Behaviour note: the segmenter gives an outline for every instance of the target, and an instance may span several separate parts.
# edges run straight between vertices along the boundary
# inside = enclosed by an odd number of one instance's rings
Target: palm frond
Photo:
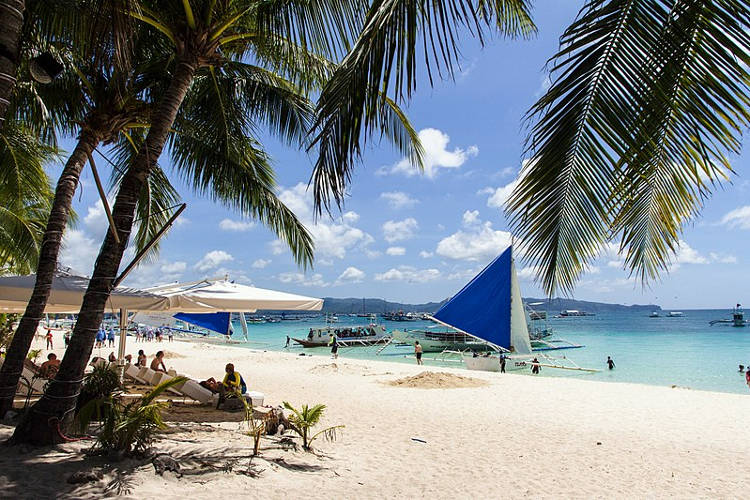
[[[464,27],[483,41],[489,31],[496,29],[507,36],[527,36],[535,30],[526,2],[519,0],[489,2],[465,0],[426,1],[422,0],[375,0],[370,4],[364,26],[354,45],[323,90],[317,106],[313,143],[319,148],[319,154],[313,175],[315,203],[318,211],[330,208],[331,198],[340,207],[354,164],[360,156],[363,144],[369,139],[383,121],[384,102],[382,96],[391,96],[396,103],[408,99],[417,86],[418,45],[422,45],[422,58],[427,68],[429,80],[433,82],[433,72],[449,77],[453,75],[459,57],[458,30]]]
[[[570,291],[578,277],[609,239],[621,234],[627,266],[644,280],[658,276],[675,250],[681,225],[698,210],[719,170],[729,170],[725,152],[738,152],[740,131],[748,125],[748,3],[743,0],[712,2],[693,0],[596,0],[588,2],[577,19],[563,34],[560,50],[550,61],[554,82],[546,94],[529,110],[528,119],[533,125],[526,143],[530,159],[507,206],[528,260],[540,270],[538,277],[548,294]]]

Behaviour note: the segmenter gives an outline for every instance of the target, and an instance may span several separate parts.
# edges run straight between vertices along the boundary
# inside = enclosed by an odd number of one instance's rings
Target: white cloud
[[[399,221],[389,220],[383,224],[382,228],[385,240],[390,243],[407,240],[413,237],[419,226],[416,220],[412,217]]]
[[[521,268],[518,272],[518,278],[526,280],[533,279],[538,274],[539,268],[536,266],[529,266]]]
[[[262,258],[254,261],[251,265],[252,268],[257,269],[263,269],[267,267],[272,261],[269,259],[262,259]]]
[[[277,239],[269,243],[269,248],[272,255],[280,255],[288,251],[288,247],[286,245],[283,241]]]
[[[508,232],[493,229],[491,222],[482,222],[473,212],[467,211],[463,216],[465,227],[440,241],[436,249],[436,254],[451,259],[473,261],[486,261],[496,256],[512,243],[512,235]]]
[[[386,253],[387,255],[394,256],[401,256],[405,255],[406,251],[404,247],[400,247],[396,246],[397,247],[391,247],[387,248]]]
[[[714,252],[710,252],[709,255],[710,261],[723,264],[736,264],[739,260],[733,255]]]
[[[313,286],[323,287],[328,286],[328,283],[323,280],[322,274],[317,273],[307,277],[305,274],[296,272],[279,273],[278,277],[279,281],[286,284],[296,284],[308,287]]]
[[[429,258],[433,256],[434,254],[435,253],[423,250],[421,252],[420,250],[419,256],[422,258]]]
[[[160,271],[165,274],[179,274],[185,271],[187,267],[187,263],[182,261],[176,261],[178,262],[167,263],[163,263],[160,267]]]
[[[383,253],[377,250],[365,249],[365,255],[370,259],[374,259],[380,257]]]
[[[439,129],[428,128],[419,131],[419,137],[424,149],[424,175],[429,178],[434,178],[441,168],[454,169],[464,164],[470,157],[477,156],[479,152],[478,147],[474,145],[464,149],[455,147],[451,152],[447,148],[451,138]],[[379,170],[379,174],[400,173],[409,176],[417,175],[419,171],[408,158],[402,158],[399,162],[390,167],[385,167]]]
[[[489,194],[487,201],[487,206],[493,208],[504,209],[508,200],[518,183],[518,179],[516,179],[506,185],[495,188],[486,188],[480,191],[478,194]]]
[[[397,268],[392,268],[385,272],[376,274],[374,279],[377,281],[403,281],[408,282],[423,283],[438,280],[441,276],[440,270],[432,268],[420,270],[410,266],[401,266]]]
[[[675,258],[675,264],[706,264],[710,261],[706,257],[702,256],[699,252],[691,247],[683,240],[679,240],[679,246]]]
[[[226,218],[219,222],[219,227],[221,230],[235,232],[243,232],[251,230],[255,225],[252,221],[237,221],[227,218]]]
[[[745,205],[730,211],[721,219],[720,224],[727,226],[730,228],[737,228],[746,230],[750,230],[750,205]]]
[[[226,262],[233,261],[234,259],[232,255],[222,250],[213,250],[206,253],[194,266],[197,271],[204,272],[216,268]]]
[[[475,224],[479,221],[479,211],[475,210],[471,211],[468,210],[464,212],[462,217],[462,221],[464,225],[469,226]]]
[[[69,267],[78,274],[89,276],[93,269],[95,260],[98,255],[101,241],[97,241],[87,235],[84,231],[70,228],[65,231],[62,244],[59,260],[62,266]]]
[[[359,219],[359,215],[355,212],[346,212],[339,218],[334,220],[321,218],[316,222],[314,218],[312,197],[307,191],[307,185],[301,182],[293,187],[281,190],[279,197],[297,216],[307,228],[314,240],[317,258],[345,258],[348,252],[355,249],[364,249],[375,240],[372,236],[354,225]],[[272,244],[271,250],[275,254],[283,253],[285,246],[278,240]]]
[[[355,223],[359,220],[360,216],[356,212],[352,211],[348,211],[344,213],[343,212],[342,219],[345,223],[351,224]]]
[[[358,283],[362,282],[366,275],[363,271],[355,267],[350,266],[345,269],[339,276],[334,284],[353,283]]]
[[[386,201],[392,209],[410,208],[419,203],[419,201],[411,197],[406,193],[399,191],[394,191],[392,192],[385,192],[381,193],[380,198]]]

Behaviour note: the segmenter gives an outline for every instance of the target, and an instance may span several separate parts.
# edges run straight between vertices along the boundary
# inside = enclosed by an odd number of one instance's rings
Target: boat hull
[[[462,334],[443,334],[439,332],[405,331],[396,330],[391,333],[394,342],[402,344],[413,344],[418,340],[422,348],[423,352],[442,352],[446,350],[452,350],[461,351],[470,350],[483,352],[491,349],[485,342],[477,340],[470,336]]]
[[[500,360],[498,356],[491,356],[487,357],[481,356],[476,357],[464,357],[463,360],[466,368],[470,370],[480,371],[501,372]],[[506,371],[510,371],[531,370],[531,358],[525,357],[512,357],[506,357]]]

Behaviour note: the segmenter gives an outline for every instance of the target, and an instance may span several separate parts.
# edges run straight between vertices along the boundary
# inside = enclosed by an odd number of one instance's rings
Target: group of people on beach
[[[168,328],[162,329],[160,326],[155,329],[150,327],[146,328],[142,326],[138,326],[136,330],[135,337],[135,342],[150,342],[154,341],[162,343],[164,335],[164,330],[166,330],[166,334],[169,342],[172,342],[174,335],[172,330]]]
[[[100,326],[96,336],[95,348],[101,348],[105,347],[105,341],[109,347],[114,347],[115,343],[115,334],[114,330],[111,326],[107,329],[104,328],[104,326]]]

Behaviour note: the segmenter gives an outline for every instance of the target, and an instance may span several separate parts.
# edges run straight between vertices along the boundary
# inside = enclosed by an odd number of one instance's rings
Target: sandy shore
[[[220,377],[225,362],[233,361],[251,389],[266,393],[266,404],[277,405],[286,400],[294,405],[323,403],[329,406],[323,423],[347,425],[336,442],[316,441],[318,455],[281,449],[276,439],[263,440],[262,456],[251,461],[256,477],[248,474],[250,438],[242,435],[236,416],[214,411],[206,421],[236,420],[223,423],[177,424],[159,440],[158,448],[184,460],[184,466],[201,468],[202,474],[177,477],[169,473],[162,477],[155,475],[151,464],[133,461],[110,463],[102,458],[83,458],[84,443],[72,443],[41,451],[14,448],[0,451],[0,496],[48,497],[56,493],[85,498],[117,493],[117,486],[138,498],[202,498],[218,496],[276,498],[417,498],[483,498],[503,496],[550,497],[745,497],[750,483],[747,464],[750,457],[750,396],[562,378],[475,372],[390,363],[308,356],[175,341],[142,345],[149,355],[161,348],[168,352],[167,365],[199,378]],[[436,371],[481,380],[458,388],[424,389],[407,384],[393,385],[389,383],[425,371]],[[63,482],[72,471],[94,467],[105,471],[104,480],[76,488]],[[0,426],[0,437],[7,437],[12,429]],[[141,345],[130,344],[129,353]]]

